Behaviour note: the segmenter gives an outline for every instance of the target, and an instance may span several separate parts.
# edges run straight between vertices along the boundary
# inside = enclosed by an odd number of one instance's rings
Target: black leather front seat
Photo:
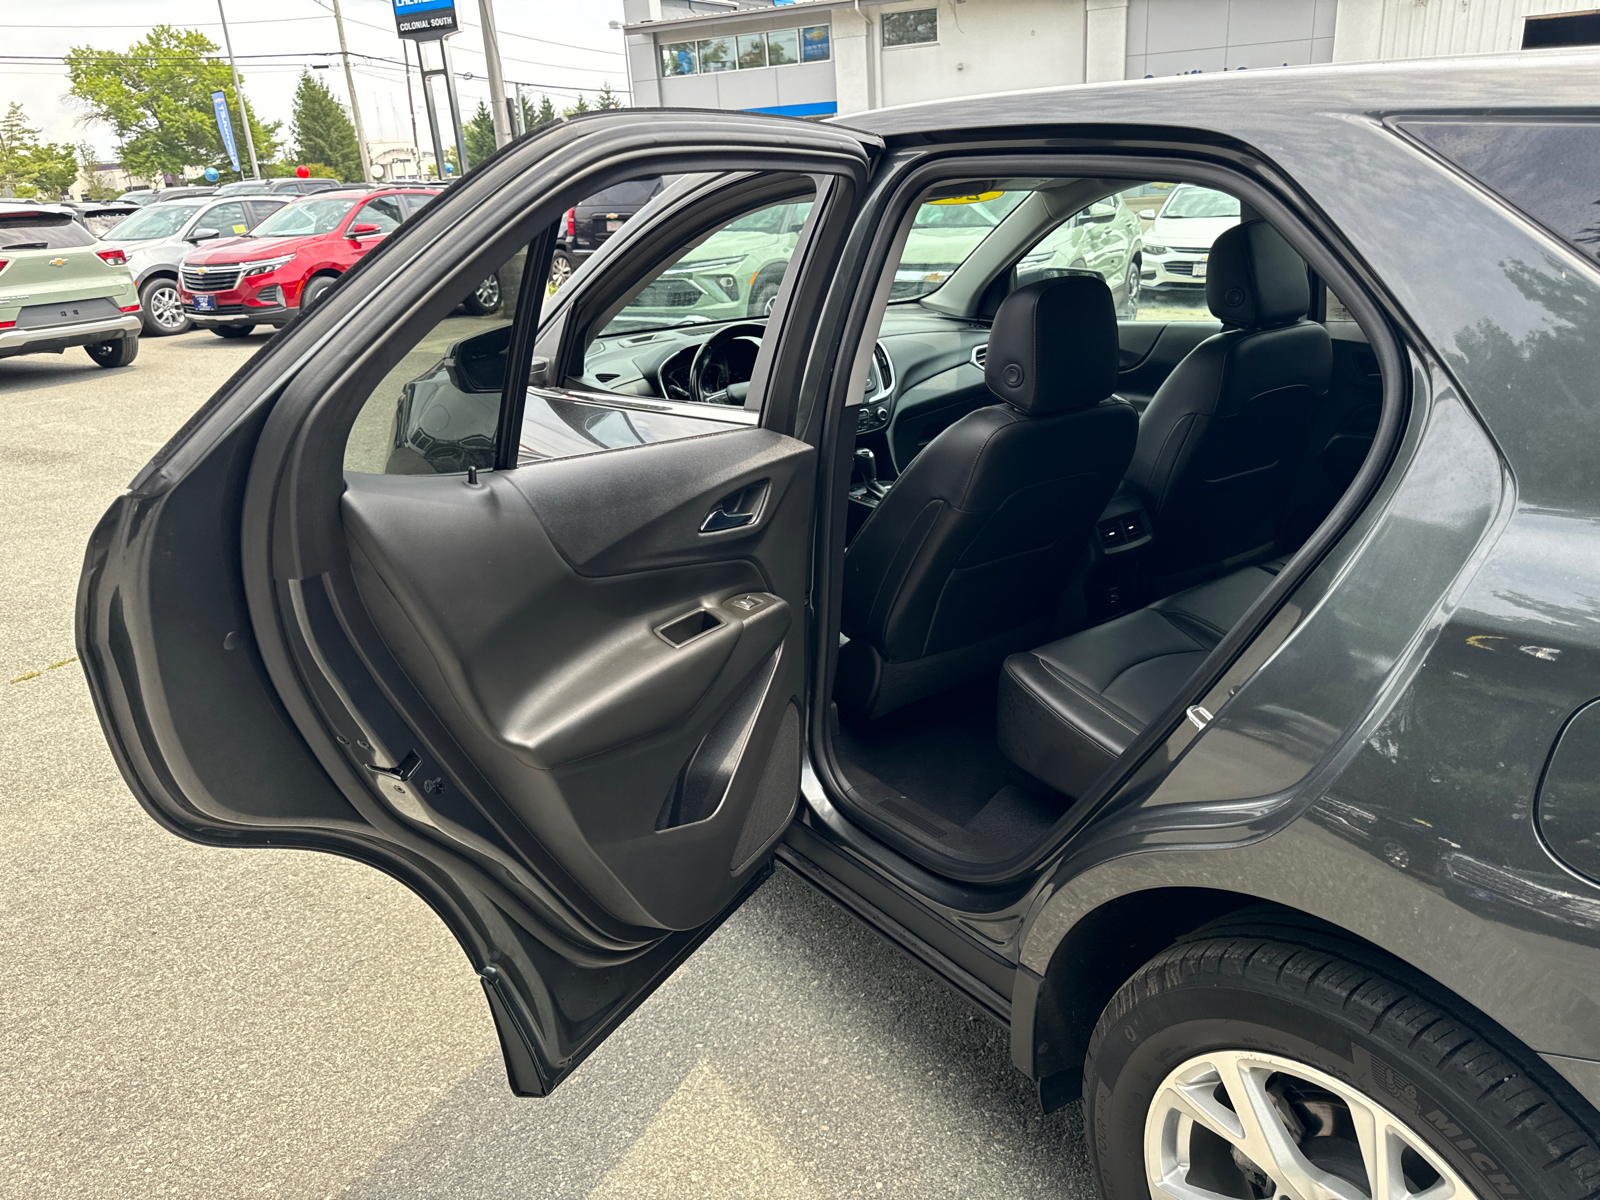
[[[1271,583],[1282,563],[1275,562],[1241,569],[1050,644],[1008,657],[1001,675],[997,724],[999,745],[1005,756],[1040,780],[1076,799],[1084,794],[1148,724],[1172,702],[1209,653]]]
[[[985,384],[1003,403],[973,411],[942,432],[915,458],[859,531],[845,557],[842,630],[851,641],[840,650],[835,697],[845,707],[872,718],[959,683],[1045,635],[1061,591],[1086,554],[1091,529],[1126,470],[1136,441],[1138,420],[1132,406],[1111,397],[1117,378],[1117,329],[1110,289],[1095,277],[1079,276],[1042,281],[1018,289],[1000,305],[986,353]]]
[[[1331,343],[1323,325],[1306,321],[1310,289],[1303,261],[1268,223],[1255,219],[1222,233],[1209,253],[1207,305],[1226,327],[1188,353],[1158,390],[1143,415],[1129,478],[1144,500],[1156,532],[1154,570],[1164,591],[1273,555],[1276,537],[1331,371]]]

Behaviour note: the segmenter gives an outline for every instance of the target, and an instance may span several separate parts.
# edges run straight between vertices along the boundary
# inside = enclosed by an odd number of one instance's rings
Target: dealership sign
[[[458,31],[454,0],[392,0],[399,36],[420,40],[432,40],[442,38]]]

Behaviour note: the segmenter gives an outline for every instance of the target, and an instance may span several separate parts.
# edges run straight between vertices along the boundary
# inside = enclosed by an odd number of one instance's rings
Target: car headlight
[[[1168,248],[1163,244],[1158,243],[1146,240],[1143,244],[1143,249],[1146,254],[1160,256],[1168,253]]]
[[[241,277],[246,278],[269,273],[285,265],[294,259],[294,253],[273,258],[260,260],[250,260],[241,264],[243,268]]]

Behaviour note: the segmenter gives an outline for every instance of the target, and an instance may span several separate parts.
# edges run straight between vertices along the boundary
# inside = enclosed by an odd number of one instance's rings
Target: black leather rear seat
[[[1074,798],[1083,795],[1150,721],[1169,705],[1212,649],[1267,587],[1283,563],[1275,562],[1246,568],[1166,598],[1137,611],[1005,660],[1000,682],[997,731],[1001,750],[1009,759],[1040,780]]]

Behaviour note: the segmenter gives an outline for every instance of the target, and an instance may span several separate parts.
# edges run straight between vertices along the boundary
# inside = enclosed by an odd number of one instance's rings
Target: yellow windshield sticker
[[[1000,191],[991,191],[986,193],[953,197],[934,200],[927,203],[938,205],[962,205],[993,200],[1001,197],[1004,193]]]
[[[236,224],[232,226],[232,231],[236,234],[243,234],[247,232],[247,226],[241,223],[242,224]]]

